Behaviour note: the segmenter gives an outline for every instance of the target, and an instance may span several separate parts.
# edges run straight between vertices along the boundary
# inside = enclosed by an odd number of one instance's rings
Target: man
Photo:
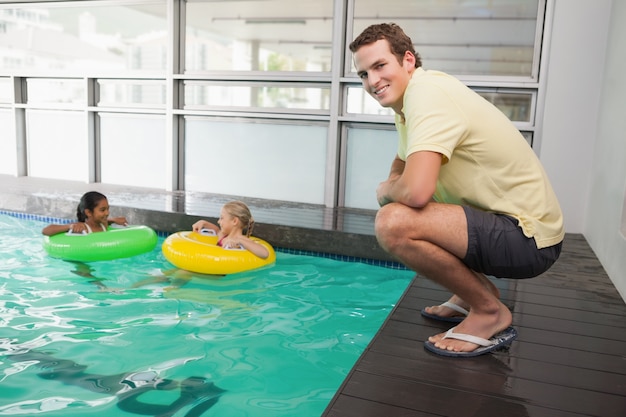
[[[425,71],[409,37],[396,24],[379,24],[368,27],[350,45],[356,69],[365,90],[383,106],[394,109],[399,139],[398,154],[392,163],[389,178],[379,185],[376,192],[380,207],[375,224],[377,239],[384,249],[413,270],[449,289],[454,294],[447,303],[423,309],[422,314],[435,319],[460,323],[448,332],[430,337],[424,344],[427,349],[446,356],[474,356],[492,351],[511,342],[516,336],[510,311],[499,299],[499,291],[485,275],[501,278],[532,278],[548,270],[559,256],[564,233],[561,209],[540,162],[521,134],[502,112],[453,77],[438,71]]]

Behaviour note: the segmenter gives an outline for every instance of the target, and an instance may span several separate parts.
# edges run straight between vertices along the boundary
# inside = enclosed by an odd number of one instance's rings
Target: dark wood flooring
[[[577,416],[626,417],[626,306],[582,235],[567,234],[560,260],[546,274],[530,280],[496,280],[504,303],[513,311],[513,324],[519,335],[509,349],[474,358],[444,358],[424,350],[423,343],[426,338],[451,326],[424,318],[419,313],[422,307],[446,301],[450,293],[421,277],[416,277],[383,326],[354,367],[324,413],[322,417],[358,417],[493,416],[513,417],[522,416]]]

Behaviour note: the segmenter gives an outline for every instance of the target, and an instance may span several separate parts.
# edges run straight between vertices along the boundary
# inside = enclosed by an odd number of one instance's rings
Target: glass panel
[[[79,181],[85,182],[89,180],[89,162],[88,145],[86,139],[86,119],[83,111],[62,111],[26,110],[28,158],[28,175],[34,177]]]
[[[17,175],[17,149],[14,129],[9,127],[15,124],[15,122],[12,111],[7,109],[0,109],[0,126],[2,126],[2,133],[0,136],[0,174]]]
[[[323,114],[327,114],[330,107],[330,88],[316,87],[317,88],[290,86],[283,84],[270,84],[266,83],[253,85],[219,84],[211,84],[203,82],[187,82],[185,84],[185,109],[209,107],[253,107],[277,109],[323,110]]]
[[[502,111],[510,120],[517,122],[531,122],[531,109],[533,98],[533,94],[528,92],[529,93],[510,93],[481,91],[477,91],[477,93],[489,101]]]
[[[286,71],[329,72],[331,65],[332,32],[333,26],[333,0],[301,1],[286,0],[246,1],[200,1],[188,0],[186,10],[185,71]]]
[[[0,77],[0,103],[13,103],[14,99],[11,79],[8,77]]]
[[[103,183],[162,189],[166,188],[166,171],[165,118],[157,115],[135,115],[100,113],[101,153],[101,179]]]
[[[241,121],[222,121],[189,117],[185,121],[185,190],[316,204],[324,204],[327,127],[322,125],[288,124],[268,123],[257,120]]]
[[[533,93],[529,92],[505,92],[487,91],[483,89],[476,92],[482,96],[493,104],[503,112],[511,120],[517,122],[531,122],[531,110],[533,102]],[[377,101],[364,91],[362,87],[348,87],[347,98],[347,114],[354,114],[381,115],[394,115],[393,110],[381,107]]]
[[[532,147],[533,143],[533,132],[521,131],[522,134],[531,147]]]
[[[397,153],[398,136],[395,130],[347,128],[347,148],[345,194],[345,207],[369,209],[379,209],[376,197],[376,189],[379,183],[383,181],[388,177],[391,164]]]
[[[315,229],[328,229],[332,227],[333,221],[332,210],[322,210],[316,205],[307,205],[297,202],[287,202],[282,200],[280,205],[272,204],[255,204],[252,209],[252,213],[257,224],[264,223]],[[192,193],[186,193],[184,200],[184,210],[185,214],[199,216],[206,218],[207,214],[218,217],[221,208],[225,202],[233,199],[233,194],[226,194],[218,195],[213,193],[209,199],[205,193],[190,192]]]
[[[391,164],[397,153],[398,136],[396,130],[355,128],[347,128],[347,143],[345,191],[345,207],[377,210],[379,206],[376,200],[376,187],[388,177]],[[532,132],[521,132],[532,147]]]
[[[536,34],[539,0],[510,0],[504,1],[480,0],[460,2],[388,0],[384,2],[377,0],[355,0],[353,35],[351,41],[364,29],[371,24],[394,22],[401,26],[414,43],[416,51],[421,55],[424,68],[441,70],[452,74],[516,76],[533,77],[533,60]]]
[[[61,79],[49,79],[29,78],[27,81],[27,104],[54,103],[65,103],[86,105],[86,98],[85,83],[83,80]]]
[[[3,24],[0,34],[0,45],[12,45],[3,51],[0,70],[30,70],[48,73],[55,72],[96,70],[100,72],[117,72],[127,70],[141,70],[162,71],[166,70],[167,34],[166,1],[160,0],[148,3],[130,1],[123,5],[110,2],[92,2],[80,1],[57,4],[31,4],[23,6],[0,6],[0,20]]]
[[[347,92],[347,114],[364,114],[371,115],[394,116],[394,111],[390,108],[385,108],[381,106],[379,102],[374,99],[371,95],[367,94],[363,88],[359,86],[360,87],[348,87]]]
[[[141,107],[164,108],[166,100],[166,91],[164,81],[150,80],[138,80],[134,81],[122,80],[108,80],[98,79],[98,85],[99,99],[97,105],[103,107]]]

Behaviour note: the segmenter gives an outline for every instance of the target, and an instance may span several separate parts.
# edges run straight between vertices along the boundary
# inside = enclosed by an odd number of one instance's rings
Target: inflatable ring
[[[271,245],[262,239],[251,237],[251,239],[267,248],[269,255],[265,260],[244,249],[227,249],[217,245],[218,236],[188,231],[181,231],[167,237],[162,246],[162,250],[166,259],[175,266],[181,269],[202,274],[223,275],[237,273],[262,267],[275,262],[275,252]]]
[[[157,243],[158,238],[155,231],[149,227],[141,226],[115,227],[109,227],[107,232],[89,233],[90,234],[61,233],[51,236],[45,236],[43,246],[46,252],[53,257],[71,261],[85,262],[110,260],[135,256],[153,250]]]

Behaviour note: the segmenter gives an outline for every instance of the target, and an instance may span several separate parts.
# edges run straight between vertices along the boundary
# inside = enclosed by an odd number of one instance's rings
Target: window
[[[27,78],[28,104],[52,104],[50,103],[85,105],[86,103],[85,85],[83,80],[75,79],[60,79],[38,78]]]
[[[100,107],[131,107],[154,108],[165,108],[165,82],[157,80],[126,80],[104,79],[98,79],[98,96],[97,105]]]
[[[13,102],[13,88],[10,77],[0,77],[0,103],[4,103],[8,104]]]
[[[90,70],[118,74],[122,71],[155,71],[164,72],[166,68],[164,53],[167,49],[167,25],[165,1],[151,2],[128,2],[122,3],[77,1],[57,4],[51,3],[38,3],[17,7],[13,5],[0,8],[0,20],[4,25],[4,31],[0,31],[0,70],[10,70],[33,71],[47,74],[71,71],[77,72]]]
[[[479,0],[463,2],[450,2],[391,0],[382,1],[372,0],[355,0],[352,39],[370,24],[394,22],[400,25],[411,38],[417,51],[422,58],[424,69],[435,69],[456,75],[485,76],[503,76],[520,77],[536,79],[538,68],[538,53],[537,33],[541,33],[542,23],[538,5],[539,0],[509,0],[503,1]]]
[[[325,85],[312,85],[277,83],[253,83],[185,81],[185,109],[220,108],[236,108],[245,109],[256,108],[271,111],[316,113],[329,114],[330,88]]]
[[[331,68],[331,53],[333,37],[333,0],[306,1],[278,0],[254,1],[203,1],[191,0],[186,3],[185,64],[185,72],[226,71],[301,72],[329,72]]]

